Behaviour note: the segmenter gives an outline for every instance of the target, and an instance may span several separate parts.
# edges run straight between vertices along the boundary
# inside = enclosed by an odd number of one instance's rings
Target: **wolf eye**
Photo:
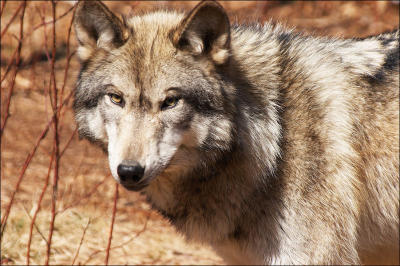
[[[176,97],[167,97],[162,104],[161,109],[163,110],[168,108],[172,108],[176,106],[180,98]]]
[[[124,102],[123,101],[122,97],[116,94],[110,93],[112,94],[109,94],[110,100],[115,104],[120,105]]]

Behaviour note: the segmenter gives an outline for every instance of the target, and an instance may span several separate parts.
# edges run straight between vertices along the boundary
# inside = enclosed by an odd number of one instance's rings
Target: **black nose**
[[[118,164],[117,171],[118,175],[123,182],[139,182],[140,180],[143,176],[144,172],[144,167],[141,166],[138,162],[134,162],[130,161],[129,163],[123,163],[119,165]]]

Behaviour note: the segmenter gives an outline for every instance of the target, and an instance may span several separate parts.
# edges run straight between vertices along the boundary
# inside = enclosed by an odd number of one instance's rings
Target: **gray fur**
[[[107,39],[109,44],[105,49],[90,41],[81,41],[82,70],[77,83],[74,108],[81,136],[100,144],[109,152],[111,168],[123,160],[136,160],[146,167],[144,179],[137,187],[126,186],[144,193],[153,207],[158,210],[189,239],[209,243],[228,263],[251,264],[356,264],[371,262],[383,247],[390,254],[385,259],[398,264],[399,203],[399,31],[361,39],[340,39],[306,36],[278,25],[230,26],[222,7],[214,2],[203,2],[187,15],[162,11],[130,18],[124,26],[109,14],[105,23],[111,23],[117,32]],[[175,108],[161,110],[162,103],[168,93],[178,94],[179,101]],[[121,94],[124,99],[123,107],[112,105],[107,95],[111,93]],[[77,20],[75,26],[86,37],[85,24]],[[84,18],[86,7],[83,2],[76,12]],[[204,10],[214,15],[206,18]],[[115,178],[120,182],[117,174],[111,169]]]

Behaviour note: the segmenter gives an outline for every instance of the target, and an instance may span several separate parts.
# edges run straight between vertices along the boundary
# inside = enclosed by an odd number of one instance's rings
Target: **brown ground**
[[[70,100],[63,110],[60,120],[60,147],[62,151],[72,135],[72,139],[61,159],[56,207],[57,213],[51,248],[50,264],[105,264],[116,185],[109,174],[107,158],[100,149],[92,146],[86,141],[79,141],[76,135]],[[24,38],[21,54],[21,66],[16,78],[10,109],[10,116],[1,140],[1,212],[2,222],[26,159],[49,120],[51,108],[48,92],[51,68],[46,56],[46,44],[51,56],[52,23],[34,30],[42,21],[40,13],[46,22],[52,20],[50,2],[28,1],[24,19]],[[238,2],[223,2],[232,20],[247,21],[280,21],[312,34],[345,37],[363,37],[393,29],[399,25],[399,6],[395,1],[359,2],[285,2],[281,1],[263,2],[242,1]],[[151,210],[138,193],[128,193],[120,186],[109,260],[109,264],[224,264],[207,246],[186,243],[162,217]],[[32,217],[38,205],[38,200],[45,183],[53,146],[53,130],[51,129],[39,146],[23,177],[20,187],[16,194],[1,242],[1,264],[26,264],[27,245]],[[41,264],[45,263],[51,212],[52,174],[36,220],[31,245],[30,264]],[[71,17],[71,12],[56,22],[56,81],[60,96],[67,62],[67,35]],[[126,15],[156,7],[187,9],[193,7],[195,2],[114,2],[106,3],[112,10]],[[1,76],[2,80],[16,47],[19,34],[20,17],[18,14],[1,40]],[[14,71],[13,66],[1,86],[1,121],[4,120],[7,101]],[[72,56],[63,98],[73,89],[79,68],[76,57]],[[4,29],[21,2],[7,2],[1,16],[1,33]],[[64,14],[72,5],[67,2],[58,2],[56,12],[56,17]],[[72,34],[70,50],[71,54],[76,48],[76,40]]]

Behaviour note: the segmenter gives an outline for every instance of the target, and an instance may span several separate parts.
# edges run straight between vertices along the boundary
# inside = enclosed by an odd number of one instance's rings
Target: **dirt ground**
[[[59,122],[60,148],[62,155],[59,161],[59,178],[56,193],[54,193],[53,168],[48,175],[53,149],[53,126],[37,146],[36,143],[52,116],[50,81],[51,77],[52,35],[52,2],[28,1],[24,12],[19,1],[1,2],[1,120],[3,125],[7,112],[7,103],[10,98],[9,116],[1,138],[1,214],[3,234],[1,240],[1,263],[13,265],[27,264],[28,241],[32,225],[32,237],[30,247],[30,264],[42,264],[46,262],[52,211],[52,194],[56,195],[55,218],[49,260],[49,264],[106,264],[106,255],[110,264],[225,264],[208,246],[197,243],[188,243],[158,214],[151,210],[139,193],[128,192],[116,185],[109,172],[107,158],[101,150],[78,138],[71,108],[72,99],[67,97],[73,89],[79,70],[79,64],[75,55],[76,41],[72,30],[69,45],[68,34],[71,23],[74,2],[58,2],[56,6],[56,26],[55,79],[60,103],[65,101],[65,106],[61,111]],[[248,22],[280,22],[313,35],[343,37],[364,37],[393,29],[399,26],[399,4],[394,1],[341,1],[310,2],[304,1],[274,1],[268,2],[238,1],[232,2],[226,1],[221,3],[228,11],[231,21]],[[188,10],[197,2],[139,1],[123,2],[114,1],[105,3],[114,12],[127,15],[150,11],[155,8],[170,8]],[[24,13],[23,35],[19,66],[16,76],[15,53],[20,35],[21,13]],[[110,250],[107,250],[117,188],[118,195]],[[34,155],[29,164],[24,163],[33,151]],[[12,204],[8,216],[8,208],[12,199]],[[38,203],[43,192],[43,200]],[[11,87],[13,94],[9,98]],[[40,209],[34,217],[39,205]]]

